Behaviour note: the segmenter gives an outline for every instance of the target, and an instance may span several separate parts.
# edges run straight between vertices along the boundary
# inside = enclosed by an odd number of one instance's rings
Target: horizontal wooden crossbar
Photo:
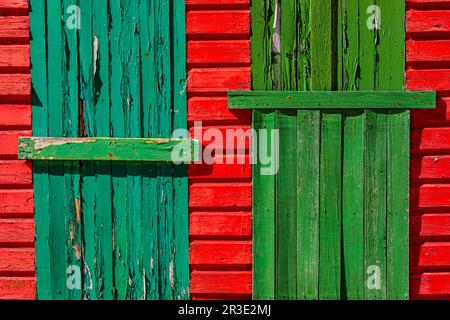
[[[375,91],[343,92],[339,91],[305,92],[269,91],[232,91],[228,93],[228,108],[231,109],[434,109],[436,102],[436,92],[432,91],[399,91],[389,92]]]
[[[186,139],[156,139],[134,138],[76,138],[32,137],[19,137],[19,159],[46,160],[103,161],[134,161],[157,162],[188,162],[197,160],[198,141]]]

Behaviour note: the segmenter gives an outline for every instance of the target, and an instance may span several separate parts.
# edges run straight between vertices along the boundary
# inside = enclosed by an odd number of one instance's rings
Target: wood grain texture
[[[251,265],[252,261],[252,246],[251,241],[225,241],[197,240],[190,243],[190,263],[192,268],[199,269],[211,268],[226,269],[231,266],[244,268]]]
[[[0,277],[0,299],[5,300],[34,300],[36,297],[36,293],[35,289],[36,283],[35,278],[30,276],[26,277]]]
[[[271,220],[265,219],[268,225],[254,223],[255,249],[258,238],[266,239],[266,259],[255,260],[255,296],[261,294],[267,298],[296,299],[406,299],[408,295],[408,185],[400,178],[408,173],[409,112],[389,110],[389,106],[400,106],[399,100],[390,104],[382,95],[398,94],[405,97],[415,93],[403,93],[404,51],[404,3],[381,1],[377,3],[383,10],[383,24],[388,25],[380,31],[368,29],[366,20],[360,17],[372,3],[363,0],[358,2],[344,1],[333,2],[285,1],[280,4],[281,11],[272,2],[256,5],[251,11],[253,16],[252,63],[253,89],[262,91],[229,94],[229,107],[254,109],[254,126],[261,129],[270,114],[274,114],[275,128],[280,129],[280,170],[275,180],[276,192],[265,193],[275,201],[275,267],[272,262]],[[375,266],[380,270],[380,288],[366,285],[367,274]],[[266,199],[267,207],[260,208],[261,201],[254,201],[254,222],[271,212],[270,201]],[[254,171],[254,188],[265,178],[264,186],[270,185],[271,181]],[[350,91],[339,93],[342,98],[323,98],[329,93],[312,91],[333,91],[337,90]],[[363,97],[367,94],[369,90],[373,96],[368,104],[352,97]],[[426,103],[434,109],[436,96],[433,92]],[[291,175],[299,176],[295,189],[287,171],[288,166]],[[297,216],[293,217],[290,205],[298,201]],[[363,108],[363,112],[338,110],[342,107],[346,109]],[[291,256],[295,258],[296,270],[291,269]],[[293,115],[298,119],[295,127],[289,120]],[[297,145],[297,155],[292,155],[291,145]],[[297,242],[297,249],[289,248],[290,244]],[[295,130],[298,135],[293,139],[290,132]],[[258,269],[266,271],[256,277]],[[297,281],[295,291],[290,285]],[[270,294],[274,282],[275,294]],[[275,270],[274,276],[269,271],[269,267]],[[404,103],[401,109],[413,103]],[[317,152],[311,145],[319,146]],[[262,187],[256,191],[264,192]]]
[[[228,92],[228,107],[231,109],[334,109],[420,109],[435,109],[436,99],[436,94],[434,91],[428,92],[404,92],[400,91],[396,92],[392,91],[378,92],[334,92],[330,91],[300,92],[273,92],[255,91],[233,92]]]
[[[36,255],[36,264],[37,268],[36,273],[40,273],[44,281],[36,281],[36,294],[37,298],[49,298],[51,293],[50,266],[50,256],[47,250],[49,234],[49,189],[48,166],[45,162],[41,164],[35,164],[33,168],[33,177],[35,186],[43,186],[35,189],[35,226],[36,230],[40,230],[36,236],[36,252],[41,253]],[[48,135],[48,117],[47,90],[46,86],[47,80],[47,67],[45,63],[40,63],[31,69],[31,85],[38,99],[32,99],[33,126],[33,134],[45,136]],[[42,2],[36,1],[30,1],[30,32],[34,35],[30,42],[30,60],[45,61],[47,56],[46,35],[46,29],[45,6]]]
[[[250,68],[246,67],[234,67],[232,68],[210,68],[202,69],[198,68],[192,69],[188,72],[188,89],[190,93],[224,93],[231,90],[245,90],[249,88],[250,84]]]
[[[83,156],[64,140],[56,149],[66,146],[74,156],[62,157],[65,161],[39,162],[35,171],[35,183],[39,188],[36,208],[38,227],[37,273],[39,298],[77,299],[185,299],[189,297],[187,183],[187,170],[168,165],[158,166],[142,163],[140,156],[125,164],[126,156],[111,164],[92,161],[98,159]],[[82,12],[90,12],[81,16],[82,28],[76,33],[65,27],[60,18],[72,2],[65,0],[50,5],[37,1],[32,2],[32,43],[31,47],[33,92],[33,129],[35,136],[71,139],[91,139],[98,136],[116,140],[111,145],[103,140],[105,155],[112,151],[108,148],[122,144],[117,139],[131,138],[148,142],[150,138],[169,139],[174,129],[186,128],[185,13],[183,1],[162,0],[157,2],[89,1],[77,2]],[[82,287],[70,291],[65,284],[66,268],[71,265],[82,267]],[[127,145],[125,154],[133,153],[134,146]],[[164,153],[171,149],[160,145]],[[100,151],[98,145],[90,151]],[[48,54],[50,59],[42,66]],[[50,29],[56,32],[45,34]]]
[[[411,118],[411,125],[413,129],[411,137],[411,151],[412,155],[410,176],[411,192],[411,208],[410,235],[411,239],[410,262],[411,273],[410,278],[411,289],[410,293],[412,299],[448,299],[450,295],[448,271],[447,250],[449,231],[448,208],[446,202],[448,195],[445,190],[448,188],[449,182],[447,161],[449,146],[447,139],[448,118],[448,93],[450,89],[447,72],[448,67],[450,44],[450,27],[448,23],[450,14],[450,2],[446,0],[408,0],[407,22],[406,27],[408,39],[407,46],[407,60],[406,87],[411,90],[421,90],[425,88],[438,91],[437,109],[429,113],[413,110]]]
[[[249,212],[192,212],[189,217],[189,233],[191,238],[198,239],[202,238],[215,239],[251,238],[251,213]],[[205,252],[209,252],[206,249]]]
[[[9,299],[19,300],[35,298],[35,271],[33,205],[33,198],[31,164],[23,161],[18,161],[17,157],[8,152],[0,152],[0,192],[1,196],[0,231],[0,300]],[[2,140],[0,144],[0,150],[7,150],[14,147],[14,141],[15,133],[22,132],[26,135],[31,135],[30,77],[29,13],[29,0],[5,0],[0,2],[0,73],[2,77],[2,91],[0,95],[0,129],[8,138]]]
[[[217,208],[225,207],[230,208],[247,208],[251,206],[251,199],[252,189],[250,183],[240,183],[236,182],[227,184],[215,183],[194,183],[190,186],[189,205],[190,208],[206,208],[210,207]]]
[[[250,64],[250,42],[247,40],[227,40],[205,41],[200,41],[190,40],[187,45],[188,64],[205,64],[209,65],[214,64],[221,66],[225,64]]]
[[[216,97],[193,97],[188,100],[188,121],[202,121],[233,122],[246,124],[250,122],[251,112],[244,110],[238,110],[232,111],[227,108],[227,98],[218,96]]]
[[[0,274],[5,273],[18,275],[23,274],[34,274],[35,267],[34,263],[35,259],[35,253],[34,248],[0,248]]]
[[[15,186],[20,186],[23,188],[32,186],[32,167],[31,163],[23,161],[11,160],[5,160],[7,161],[0,160],[0,186],[8,188]]]
[[[187,47],[188,75],[188,117],[191,135],[194,121],[203,121],[204,129],[217,128],[225,134],[227,129],[248,129],[251,121],[251,112],[246,110],[238,111],[228,111],[226,92],[230,87],[240,87],[250,90],[250,0],[186,0],[187,20],[186,25],[188,41]],[[235,156],[231,150],[229,156],[216,155],[214,165],[201,164],[189,165],[190,224],[189,222],[191,243],[202,240],[196,243],[196,252],[204,256],[211,252],[207,245],[209,241],[222,241],[224,248],[230,242],[249,240],[251,236],[251,216],[252,190],[250,180],[251,174],[250,157]],[[191,268],[191,298],[196,300],[201,299],[249,299],[251,295],[251,271],[241,272],[243,268],[250,270],[249,265],[236,260],[236,264],[226,264],[221,266],[217,264],[201,265],[201,270],[206,272],[219,271],[210,282],[208,277],[198,276],[193,265]],[[245,149],[249,150],[249,143],[240,139],[236,142],[245,144]],[[236,272],[231,276],[221,276],[221,273]],[[235,164],[224,164],[227,159]],[[248,256],[237,255],[243,258]]]
[[[0,38],[2,44],[16,44],[20,43],[25,44],[29,41],[29,18],[26,16],[0,16]]]
[[[194,149],[198,148],[198,144],[191,140],[173,139],[162,139],[118,138],[52,138],[24,137],[19,139],[19,159],[44,160],[49,160],[53,161],[62,160],[108,161],[134,161],[157,162],[169,162],[176,161],[185,162],[196,161]]]
[[[30,63],[29,56],[29,45],[0,45],[0,69],[2,69],[6,72],[22,71],[29,72]]]
[[[33,214],[33,190],[25,190],[8,189],[6,190],[0,190],[0,217],[31,217]]]
[[[13,130],[20,130],[27,129],[27,130],[31,128],[31,105],[9,104],[0,105],[0,130],[4,129]]]
[[[245,10],[210,10],[212,11],[203,10],[201,11],[187,11],[187,19],[186,30],[188,37],[203,35],[210,35],[212,34],[217,37],[219,35],[240,35],[243,37],[248,37],[250,33],[249,12]],[[216,22],[220,21],[220,23]]]
[[[446,213],[436,214],[426,213],[421,215],[413,215],[410,222],[411,228],[411,237],[416,240],[425,239],[433,239],[444,238],[450,235],[450,214]],[[411,257],[414,258],[414,256]]]
[[[193,271],[191,274],[191,295],[206,294],[210,295],[217,294],[225,294],[229,295],[244,294],[248,295],[252,293],[251,275],[251,271]]]
[[[25,0],[5,0],[1,2],[0,7],[0,12],[4,15],[11,15],[20,13],[24,15],[28,14],[27,9],[28,11],[29,5],[29,1]]]
[[[28,219],[16,218],[11,218],[7,219],[0,219],[0,231],[1,229],[0,243],[5,247],[23,247],[32,246],[34,242],[34,223],[32,218]]]

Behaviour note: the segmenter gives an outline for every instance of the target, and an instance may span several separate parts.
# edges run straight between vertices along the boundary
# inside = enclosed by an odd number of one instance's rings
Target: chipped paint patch
[[[169,264],[169,277],[170,285],[173,290],[174,287],[174,267],[173,262],[172,260]]]
[[[73,138],[30,138],[34,143],[34,149],[37,150],[44,149],[51,146],[59,146],[69,144],[78,144],[89,143],[93,143],[97,140],[95,139],[83,138],[81,139]]]
[[[93,48],[93,57],[94,61],[93,66],[93,71],[95,77],[97,70],[98,50],[98,40],[97,36],[94,37]]]

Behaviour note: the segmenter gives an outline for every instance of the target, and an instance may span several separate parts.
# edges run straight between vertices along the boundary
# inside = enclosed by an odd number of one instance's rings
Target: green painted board
[[[64,175],[65,168],[63,162],[58,161],[49,166],[49,184],[50,204],[49,209],[51,226],[49,229],[49,245],[52,249],[51,278],[51,283],[52,287],[51,292],[53,298],[58,300],[63,299],[68,295],[68,287],[65,282],[67,265],[66,260],[67,245],[65,241],[66,239],[65,217],[68,213],[65,206],[66,198],[65,178]],[[64,127],[63,108],[64,104],[64,88],[65,84],[64,80],[65,70],[63,61],[65,60],[65,50],[62,42],[63,28],[59,20],[62,14],[62,8],[59,4],[58,6],[47,6],[47,30],[52,30],[47,35],[48,61],[59,61],[59,63],[54,63],[51,68],[47,68],[48,98],[48,134],[52,136],[59,136],[63,135]]]
[[[33,165],[33,178],[35,186],[41,186],[34,189],[35,227],[38,231],[35,244],[36,252],[42,253],[36,255],[36,272],[40,275],[41,279],[36,284],[37,298],[45,300],[52,297],[51,271],[52,257],[48,249],[50,228],[51,227],[49,205],[50,207],[49,176],[48,163],[43,161]],[[32,100],[33,125],[32,129],[35,134],[44,136],[48,135],[48,115],[47,72],[47,67],[45,63],[41,63],[34,65],[31,69],[31,78],[33,91]],[[46,35],[46,6],[44,1],[38,0],[30,0],[30,28],[33,36],[30,40],[30,55],[32,61],[45,61],[47,54]]]
[[[103,161],[134,161],[157,162],[186,162],[195,161],[197,155],[194,151],[198,148],[197,140],[179,139],[135,138],[57,138],[29,137],[19,137],[19,159],[44,160],[54,161],[58,160]]]
[[[296,213],[297,217],[297,294],[299,299],[312,300],[318,299],[319,295],[318,281],[319,277],[319,235],[320,175],[320,167],[316,164],[320,163],[320,137],[321,129],[320,125],[321,121],[319,111],[311,112],[312,111],[298,110],[297,115],[297,207]]]
[[[110,231],[113,227],[112,202],[112,195],[109,193],[103,193],[102,190],[112,190],[111,173],[111,163],[105,162],[94,162],[96,177],[95,194],[102,194],[102,197],[96,197],[95,204],[96,211],[94,225],[97,236],[95,240],[91,245],[96,249],[97,253],[94,268],[95,290],[92,295],[97,299],[111,300],[114,298],[113,265],[114,254],[113,253],[113,237]],[[101,90],[97,90],[94,100],[96,104],[95,116],[91,119],[96,129],[96,136],[109,136],[111,131],[110,96],[110,87],[109,66],[110,62],[109,51],[109,35],[107,26],[109,22],[108,7],[108,3],[104,1],[93,1],[92,10],[94,19],[92,23],[92,29],[94,50],[97,61],[95,68],[96,74],[96,82],[103,83]]]
[[[33,137],[20,140],[20,158],[36,160],[33,167],[35,189],[37,295],[39,299],[108,300],[116,299],[171,300],[189,298],[187,166],[176,162],[189,162],[197,158],[192,151],[198,143],[183,135],[172,140],[172,131],[187,128],[185,83],[186,77],[185,2],[181,0],[133,1],[57,0],[52,2],[32,0],[30,6],[32,83],[33,87]],[[78,5],[81,13],[78,17],[73,5]]]
[[[296,242],[297,217],[295,213],[297,208],[297,199],[296,188],[297,184],[296,177],[297,151],[296,153],[297,129],[297,124],[296,111],[279,111],[275,112],[275,126],[279,131],[279,144],[285,147],[279,148],[279,169],[277,173],[275,182],[277,199],[276,200],[276,254],[276,297],[285,300],[292,300],[296,298],[297,282],[297,254],[296,250],[292,250],[293,246]]]
[[[276,189],[275,175],[261,175],[262,166],[258,163],[252,167],[253,176],[260,179],[253,179],[253,215],[252,220],[253,230],[261,230],[253,235],[253,298],[259,300],[274,299],[276,295],[276,263],[275,259],[276,247],[276,202],[275,197],[267,197],[266,194],[274,194]],[[270,90],[274,85],[274,67],[271,63],[272,59],[272,41],[275,31],[272,27],[274,25],[276,0],[251,2],[252,22],[252,81],[254,89],[263,90]],[[253,129],[267,129],[266,141],[268,146],[272,147],[276,142],[271,139],[273,130],[275,126],[275,112],[253,110]]]
[[[258,161],[253,169],[253,297],[257,299],[407,299],[409,289],[408,270],[409,198],[409,109],[435,109],[436,92],[404,92],[405,49],[405,3],[401,1],[335,0],[252,1],[252,66],[253,92],[228,92],[229,109],[253,109],[253,128],[279,130],[279,171],[273,176],[262,175]],[[367,26],[374,17],[366,10],[379,7],[382,13],[381,28]]]
[[[228,93],[228,108],[231,109],[435,109],[436,93],[432,91],[416,91],[412,92],[396,91],[353,91],[338,91],[290,92],[278,91],[267,92],[265,91],[240,91],[234,92],[232,91]]]

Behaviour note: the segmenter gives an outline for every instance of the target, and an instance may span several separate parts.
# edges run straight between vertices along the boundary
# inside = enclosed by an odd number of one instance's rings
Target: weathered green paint
[[[59,138],[19,137],[19,159],[46,160],[115,161],[134,161],[157,162],[175,162],[173,161],[185,162],[196,161],[196,155],[195,151],[199,144],[195,140],[181,139],[129,138]]]
[[[68,294],[68,289],[65,281],[67,264],[66,261],[66,238],[65,215],[70,214],[65,206],[66,192],[65,188],[64,167],[63,162],[58,161],[49,166],[50,222],[52,226],[61,226],[57,228],[50,227],[49,247],[52,248],[51,278],[52,288],[51,292],[54,299],[64,299]],[[65,61],[65,48],[61,40],[63,35],[63,27],[60,21],[62,14],[62,8],[60,4],[56,6],[47,6],[47,30],[50,31],[47,36],[47,44],[48,50],[47,57],[48,61],[54,62],[53,67],[48,69],[47,81],[48,97],[48,134],[51,136],[62,136],[64,132],[63,108],[64,94],[66,87],[64,80]]]
[[[261,178],[253,180],[253,211],[260,213],[252,218],[254,230],[261,230],[253,235],[253,299],[274,299],[276,295],[275,275],[276,269],[275,255],[276,223],[276,204],[275,197],[267,197],[266,194],[275,194],[276,187],[274,175],[260,175],[261,165],[257,164],[252,167],[253,175]],[[272,53],[275,60],[280,58],[272,51],[272,39],[275,32],[273,28],[275,16],[276,0],[268,0],[266,1],[251,1],[252,22],[252,34],[251,38],[252,46],[252,81],[254,89],[263,90],[271,90],[275,84],[273,79],[275,71],[272,62]],[[267,129],[271,132],[275,127],[275,113],[270,111],[254,110],[253,115],[253,128],[258,129]],[[266,137],[268,146],[272,146],[271,134]]]
[[[404,142],[410,140],[410,110],[400,111],[388,110],[386,123],[387,145],[387,161],[386,176],[388,193],[387,198],[387,231],[387,244],[386,263],[388,267],[386,277],[387,299],[407,299],[409,295],[409,177],[409,167],[410,144]],[[404,51],[392,57],[392,49],[405,44],[405,31],[403,33],[404,17],[395,13],[405,11],[405,3],[401,1],[395,2],[384,0],[379,0],[378,4],[388,23],[379,33],[381,47],[379,51],[385,61],[390,61],[380,65],[379,70],[380,74],[378,86],[379,90],[397,90],[402,89],[406,57]]]
[[[190,149],[195,144],[185,139],[169,139],[174,129],[186,128],[185,53],[184,0],[134,1],[113,0],[103,1],[76,1],[62,0],[51,2],[32,0],[31,4],[31,48],[33,95],[33,134],[39,138],[21,140],[21,157],[37,160],[34,164],[36,211],[36,240],[37,290],[39,299],[185,299],[189,296],[187,175],[186,166],[158,165],[150,162],[171,162],[171,150],[184,145],[188,147],[189,159],[193,159]],[[67,20],[73,13],[67,13],[68,6],[76,4],[81,8],[81,29],[68,28]],[[81,287],[68,288],[67,280],[70,275],[76,275],[77,269],[81,271]]]
[[[232,91],[228,93],[228,105],[229,109],[395,109],[435,109],[436,93],[432,91],[416,91],[412,92],[394,91],[358,91],[350,92],[340,91],[288,92],[282,91]]]
[[[188,226],[188,205],[184,202],[188,197],[188,179],[184,178],[188,175],[188,169],[186,165],[182,165],[174,167],[173,183],[174,201],[174,232],[174,252],[176,253],[174,259],[175,270],[174,275],[174,291],[176,294],[175,299],[187,299],[190,295],[188,283],[189,283],[189,266],[187,262],[189,258],[189,238],[187,224]],[[186,90],[187,86],[186,71],[186,31],[185,0],[172,0],[173,16],[173,50],[174,54],[173,63],[173,88],[174,96],[173,103],[175,107],[173,118],[173,128],[188,129],[187,121]]]
[[[275,178],[260,174],[260,164],[254,165],[253,176],[254,266],[253,297],[259,299],[406,299],[408,295],[408,215],[409,187],[407,181],[409,166],[409,108],[431,109],[435,107],[435,92],[403,92],[405,43],[404,19],[405,5],[403,1],[376,0],[340,1],[290,0],[282,1],[280,13],[275,9],[277,1],[252,1],[252,54],[253,92],[229,92],[229,109],[253,109],[254,129],[271,128],[280,129],[280,170]],[[381,29],[369,29],[366,24],[371,14],[365,14],[372,4],[381,7]],[[380,270],[380,288],[374,287],[373,276]],[[291,265],[296,259],[296,269]],[[296,140],[291,134],[296,131]]]
[[[64,161],[65,190],[65,205],[68,210],[65,215],[65,229],[67,258],[66,265],[66,273],[69,268],[74,269],[73,265],[80,270],[83,268],[81,256],[82,251],[81,244],[81,222],[79,209],[80,189],[80,167],[78,162]],[[79,134],[78,122],[79,118],[78,112],[79,104],[79,90],[77,72],[70,73],[66,72],[64,82],[65,87],[64,102],[64,111],[66,115],[63,119],[65,135],[69,137],[77,137]],[[73,70],[77,70],[79,60],[77,54],[68,54],[68,52],[77,52],[78,44],[78,39],[77,34],[68,29],[63,27],[63,40],[65,37],[66,45],[64,45],[70,49],[63,52],[66,69]],[[74,287],[73,290],[68,290],[67,295],[68,299],[79,300],[82,296],[82,292],[81,288]],[[74,4],[78,5],[78,1],[64,0],[62,6],[62,12],[66,12],[68,8]]]
[[[296,143],[297,136],[296,129],[297,124],[295,111],[275,111],[275,128],[279,129],[279,136],[280,146],[284,147],[279,149],[279,168],[275,183],[276,185],[276,230],[276,274],[276,296],[282,299],[295,299],[297,287],[296,283],[297,271],[297,252],[292,249],[292,243],[296,243],[297,218],[295,214],[297,204],[296,185],[297,187],[296,175],[296,166],[297,162]]]
[[[50,216],[49,171],[47,162],[40,162],[33,165],[33,178],[35,185],[41,186],[34,190],[35,199],[34,203],[35,211],[35,224],[36,230],[39,230],[39,236],[36,237],[36,252],[40,252],[41,254],[36,255],[36,272],[40,275],[41,280],[37,282],[37,298],[42,299],[49,299],[52,295],[51,271],[52,257],[48,249],[50,232]],[[32,66],[31,73],[33,93],[32,97],[33,131],[35,134],[44,136],[48,135],[48,109],[47,76],[47,67],[45,63],[39,63]],[[45,61],[47,55],[46,36],[46,2],[39,0],[30,0],[30,28],[33,36],[30,40],[30,55],[32,61]]]
[[[97,253],[96,262],[94,266],[95,271],[94,275],[96,283],[96,290],[94,294],[96,299],[105,299],[110,300],[114,298],[113,261],[114,257],[113,252],[113,235],[111,231],[113,227],[112,202],[112,194],[103,192],[103,190],[112,190],[111,175],[111,164],[107,163],[95,162],[96,178],[96,194],[100,194],[104,193],[104,195],[96,198],[96,211],[95,228],[97,236],[95,244],[97,248]],[[108,1],[94,1],[92,10],[94,14],[93,27],[94,41],[96,62],[95,67],[96,72],[94,76],[95,81],[94,88],[98,88],[101,83],[103,88],[95,93],[96,108],[95,112],[94,121],[97,136],[109,136],[111,131],[110,96],[110,87],[109,66],[110,62],[109,51],[109,44],[108,23],[109,25],[108,5]]]

